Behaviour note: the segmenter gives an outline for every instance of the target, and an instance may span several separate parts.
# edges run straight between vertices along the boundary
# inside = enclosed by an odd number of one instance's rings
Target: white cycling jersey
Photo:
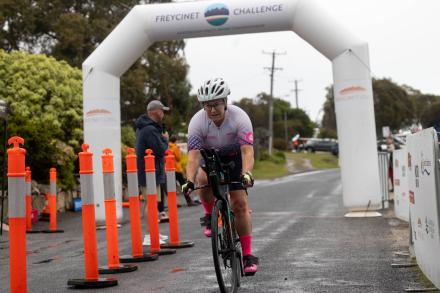
[[[218,128],[213,121],[209,119],[206,111],[202,109],[194,115],[190,122],[188,130],[188,150],[199,150],[203,148],[212,148],[228,152],[228,151],[239,150],[239,147],[243,145],[253,145],[253,133],[252,124],[247,113],[240,108],[234,105],[228,105],[225,114],[225,118],[222,124]]]

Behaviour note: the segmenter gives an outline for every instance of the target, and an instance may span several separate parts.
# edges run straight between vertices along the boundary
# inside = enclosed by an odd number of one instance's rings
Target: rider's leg
[[[258,258],[252,255],[252,224],[250,212],[247,201],[247,193],[243,190],[237,190],[233,191],[230,191],[231,204],[235,217],[236,229],[239,235],[242,248],[243,261],[244,267],[244,271],[247,276],[254,275],[258,268]]]
[[[200,189],[198,193],[202,203],[204,210],[205,216],[200,220],[203,221],[204,228],[203,232],[206,237],[211,237],[211,230],[210,223],[211,219],[212,211],[215,201],[212,192],[208,187],[204,189]],[[197,185],[204,185],[208,184],[208,180],[206,174],[202,168],[199,168],[196,179]]]
[[[251,216],[249,210],[247,200],[247,195],[245,190],[235,190],[230,192],[231,206],[233,210],[235,217],[236,229],[240,237],[251,236],[252,232]],[[244,256],[246,254],[243,252]]]
[[[200,189],[198,194],[201,200],[203,207],[204,207],[205,215],[211,215],[212,213],[212,209],[214,205],[215,201],[212,192],[209,188],[204,188],[206,189]],[[208,181],[207,176],[205,172],[202,168],[199,168],[196,179],[197,183],[197,185],[204,185],[208,184]]]

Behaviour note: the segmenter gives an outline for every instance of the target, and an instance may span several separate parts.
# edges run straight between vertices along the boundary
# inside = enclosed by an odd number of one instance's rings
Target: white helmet
[[[198,89],[197,98],[198,96],[198,101],[202,103],[205,102],[218,99],[227,99],[227,97],[230,93],[229,87],[228,86],[226,82],[221,78],[215,78],[204,82],[200,88]]]

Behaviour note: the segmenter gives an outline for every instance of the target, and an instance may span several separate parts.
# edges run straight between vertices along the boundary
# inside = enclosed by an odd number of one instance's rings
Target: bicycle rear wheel
[[[212,240],[212,249],[214,261],[214,265],[219,286],[222,293],[237,292],[239,284],[240,265],[233,238],[232,228],[229,219],[226,208],[222,201],[216,201],[213,211],[211,222]],[[219,223],[219,215],[221,215],[221,223]]]

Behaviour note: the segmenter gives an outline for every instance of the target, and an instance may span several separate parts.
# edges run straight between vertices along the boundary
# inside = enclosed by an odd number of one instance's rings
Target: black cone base
[[[39,231],[42,233],[64,233],[64,230],[41,230],[43,231]]]
[[[26,230],[26,233],[29,234],[33,234],[42,233],[42,231],[38,230]]]
[[[119,267],[114,268],[110,268],[107,266],[99,267],[98,272],[101,274],[111,274],[126,273],[135,271],[139,268],[137,266],[133,265],[124,265],[120,264]]]
[[[104,288],[116,286],[118,285],[118,283],[117,279],[113,278],[99,278],[95,280],[77,279],[72,279],[68,280],[67,284],[70,288],[75,289],[87,289]]]
[[[176,249],[161,249],[158,251],[151,251],[150,249],[147,249],[143,251],[148,254],[150,253],[154,253],[160,255],[168,255],[175,254],[177,252]]]
[[[123,263],[130,263],[145,262],[158,260],[159,256],[158,254],[143,254],[145,255],[135,257],[130,255],[125,255],[120,257],[120,262]]]
[[[160,245],[161,249],[163,248],[167,249],[168,248],[172,249],[189,248],[194,246],[194,242],[185,241],[181,241],[177,243],[172,243],[168,242]]]

